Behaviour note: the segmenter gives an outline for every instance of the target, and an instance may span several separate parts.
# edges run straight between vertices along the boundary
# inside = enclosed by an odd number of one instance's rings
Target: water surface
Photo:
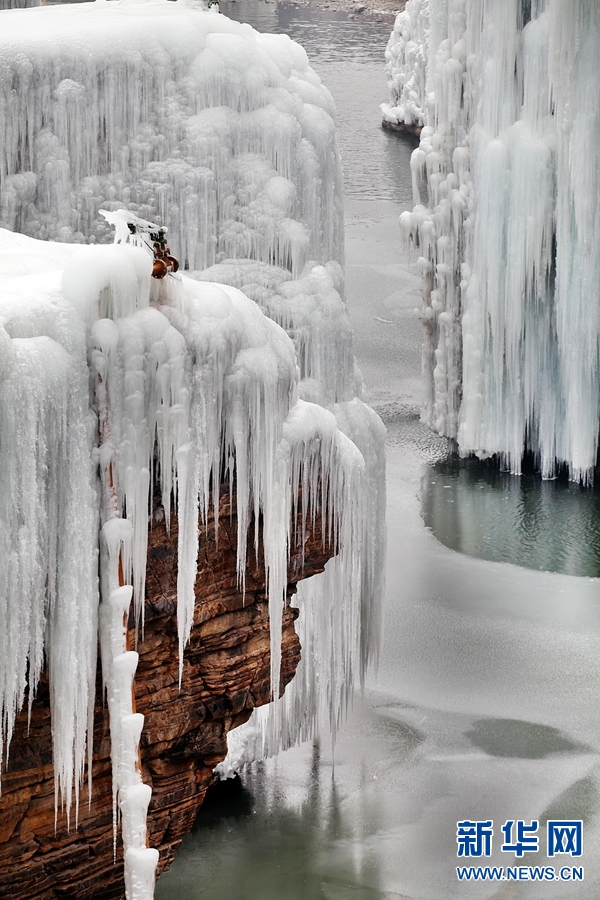
[[[561,479],[544,481],[537,475],[514,476],[499,470],[497,466],[474,459],[462,460],[452,456],[426,469],[421,485],[422,511],[425,524],[444,545],[459,552],[484,559],[508,562],[534,569],[578,576],[600,577],[600,490],[587,488]]]
[[[286,33],[305,48],[312,66],[333,96],[337,110],[338,145],[341,153],[345,179],[345,195],[347,199],[384,199],[412,206],[412,191],[408,161],[416,143],[412,138],[403,138],[382,129],[379,104],[388,99],[384,53],[393,24],[393,16],[376,18],[359,14],[351,19],[347,13],[249,0],[225,1],[220,4],[221,11],[231,18],[249,23],[259,31],[273,33]]]

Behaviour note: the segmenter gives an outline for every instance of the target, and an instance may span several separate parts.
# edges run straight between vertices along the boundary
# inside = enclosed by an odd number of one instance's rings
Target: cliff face
[[[136,707],[145,717],[141,745],[142,779],[153,787],[148,819],[150,845],[160,849],[159,873],[168,868],[184,834],[189,831],[212,778],[212,768],[226,756],[226,732],[247,720],[254,707],[269,702],[269,626],[262,549],[256,565],[254,548],[249,549],[245,597],[238,590],[236,572],[237,524],[227,485],[221,490],[218,545],[212,518],[201,528],[194,625],[185,655],[182,686],[180,691],[176,610],[177,553],[177,522],[168,536],[162,523],[154,526],[150,540],[147,572],[144,638],[135,645],[135,632],[130,622],[130,645],[141,654],[135,680]],[[73,817],[69,831],[65,813],[60,811],[55,830],[53,769],[51,759],[51,728],[47,683],[43,679],[33,703],[29,728],[26,709],[19,717],[0,794],[0,899],[13,900],[72,898],[79,900],[110,900],[124,897],[122,849],[119,836],[114,863],[112,793],[108,713],[103,704],[101,676],[98,672],[93,739],[93,787],[90,805],[87,790],[82,791],[77,829]],[[298,544],[292,547],[288,576],[288,597],[283,618],[281,691],[292,678],[300,658],[300,646],[293,624],[299,612],[289,605],[297,581],[322,570],[330,554],[324,546],[318,522],[303,548]]]

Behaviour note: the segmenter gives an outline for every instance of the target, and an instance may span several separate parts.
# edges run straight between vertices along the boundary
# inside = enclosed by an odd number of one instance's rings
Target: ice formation
[[[424,366],[427,382],[422,416],[438,431],[457,440],[461,454],[496,455],[512,472],[519,472],[524,452],[531,453],[545,478],[565,466],[573,480],[590,481],[597,458],[600,393],[600,236],[598,140],[600,117],[600,68],[596,62],[600,32],[600,7],[585,0],[484,1],[480,0],[410,0],[390,43],[392,81],[407,85],[415,78],[416,42],[426,58],[426,112],[420,145],[411,158],[416,208],[400,217],[403,235],[418,247],[424,280]]]
[[[308,258],[340,259],[342,251],[341,169],[336,151],[333,100],[309,65],[305,51],[286,36],[263,34],[185,0],[111,3],[100,2],[3,12],[0,33],[0,225],[42,239],[111,242],[112,230],[97,216],[98,210],[124,206],[141,217],[168,225],[172,251],[187,269],[201,269],[227,258],[257,258],[299,272]]]
[[[0,343],[0,692],[2,758],[7,756],[15,717],[22,707],[27,686],[35,690],[46,657],[49,671],[52,707],[54,711],[53,743],[57,790],[69,810],[73,788],[77,797],[85,763],[86,732],[93,712],[97,630],[97,515],[91,451],[93,423],[89,412],[85,328],[78,314],[67,304],[60,289],[60,270],[74,248],[28,242],[3,231],[1,256]]]
[[[361,389],[360,375],[355,369],[348,312],[340,295],[343,274],[338,263],[332,261],[323,266],[310,261],[296,280],[289,271],[252,260],[228,260],[192,276],[200,280],[212,280],[233,284],[256,302],[266,314],[284,328],[294,341],[299,369],[299,394],[302,399],[325,406],[334,415],[337,426],[362,453],[365,465],[360,531],[353,538],[361,544],[360,571],[342,552],[327,564],[325,572],[298,584],[297,602],[302,614],[296,622],[303,652],[295,677],[280,700],[256,711],[244,730],[252,747],[234,755],[218,769],[223,776],[231,775],[236,769],[234,756],[244,760],[275,752],[302,739],[307,739],[325,725],[334,733],[349,701],[356,681],[363,682],[368,664],[376,664],[381,629],[380,600],[384,586],[385,502],[385,429],[376,414],[356,395]],[[332,598],[360,596],[359,605],[332,603]],[[241,742],[238,736],[232,737],[233,744]]]
[[[0,0],[0,10],[7,9],[20,8],[24,8],[41,5],[41,0]]]
[[[141,782],[136,753],[144,717],[134,714],[130,697],[138,655],[125,645],[125,623],[132,597],[142,620],[148,518],[152,503],[150,485],[158,478],[167,520],[173,495],[180,526],[178,602],[181,653],[192,623],[199,520],[221,480],[235,477],[238,521],[238,572],[242,586],[248,530],[261,516],[272,638],[271,672],[275,695],[279,681],[281,621],[292,527],[301,537],[321,500],[325,534],[339,554],[345,597],[328,597],[320,614],[338,619],[336,659],[345,677],[359,642],[364,459],[358,449],[338,428],[332,411],[298,398],[298,371],[293,341],[237,288],[170,276],[171,284],[150,285],[151,256],[129,244],[105,247],[48,244],[1,230],[3,288],[0,300],[2,355],[0,390],[2,558],[1,613],[3,734],[7,752],[14,716],[22,704],[27,681],[33,694],[45,651],[49,660],[57,788],[67,805],[73,785],[77,795],[83,772],[95,673],[98,582],[97,557],[100,548],[100,631],[103,675],[109,701],[115,806],[122,816],[128,898],[151,897],[157,853],[146,847],[145,814],[150,793]],[[92,412],[87,401],[90,376],[94,386]]]
[[[407,125],[423,126],[427,121],[427,68],[429,28],[429,0],[408,0],[404,10],[398,14],[386,50],[386,68],[391,102],[380,104],[384,120],[394,124],[403,123]]]
[[[325,602],[322,586],[300,588],[306,643],[323,662],[318,680],[306,659],[296,685],[322,684],[320,695],[292,701],[301,714],[280,728],[282,734],[306,733],[306,721],[338,720],[355,672],[363,679],[367,664],[376,660],[380,627],[379,610],[383,573],[385,492],[383,430],[378,418],[361,400],[361,380],[354,366],[349,320],[342,298],[343,231],[340,163],[336,148],[333,101],[306,59],[304,50],[285,36],[266,35],[188,2],[98,3],[5,12],[0,30],[0,166],[0,223],[36,237],[78,242],[112,240],[112,228],[96,214],[102,208],[115,220],[124,205],[141,217],[168,225],[171,250],[199,281],[208,277],[242,289],[293,338],[300,370],[299,397],[327,408],[365,458],[365,484],[358,538],[362,559],[352,578],[358,586],[358,617],[343,621],[350,631],[343,635],[335,616],[317,628],[319,604],[333,605],[348,592],[347,573],[334,561],[322,579],[335,583]],[[193,468],[193,441],[176,448],[190,399],[175,381],[181,375],[175,336],[162,357],[161,404],[173,403],[172,414],[143,424],[144,444],[126,440],[144,421],[144,408],[121,389],[113,388],[111,437],[99,452],[102,467],[114,459],[125,508],[139,508],[153,464],[161,472],[167,516],[171,485],[186,482],[205,504],[220,445],[215,436],[224,397],[207,392],[206,421],[193,420],[195,444],[206,454],[202,472]],[[102,291],[100,317],[130,315],[146,291],[140,258],[129,253],[128,273]],[[127,353],[109,351],[117,339],[114,327],[95,324],[86,312],[94,337],[95,363],[136,383],[141,374],[127,369]],[[138,519],[127,560],[140,622],[146,523]],[[135,329],[119,336],[123,347],[149,349],[162,326],[149,308],[137,314],[145,329],[143,337]],[[102,248],[88,247],[65,274],[64,290],[90,310],[77,281]],[[240,431],[236,424],[235,441],[248,442],[249,453],[257,458],[274,435]],[[179,548],[186,559],[195,556],[195,509],[182,507],[187,542]],[[176,334],[186,327],[196,334],[195,313],[182,307],[168,319]],[[266,503],[273,484],[253,469],[252,497]],[[189,626],[191,581],[179,584],[188,614],[179,618],[183,646]],[[160,438],[156,464],[147,446],[153,427]],[[285,465],[295,466],[293,458],[279,459],[271,475],[278,480]],[[284,575],[274,562],[269,576],[277,586]],[[346,664],[331,666],[329,656],[347,653]],[[260,409],[261,397],[247,395],[254,410]],[[90,296],[98,289],[85,279]],[[247,519],[250,507],[239,510]]]

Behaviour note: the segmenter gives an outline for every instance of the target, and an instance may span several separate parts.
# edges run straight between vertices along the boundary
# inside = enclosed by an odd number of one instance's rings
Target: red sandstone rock
[[[194,624],[184,660],[182,688],[178,687],[179,672],[176,606],[177,554],[177,522],[168,536],[163,525],[155,525],[150,537],[147,573],[144,636],[136,644],[140,656],[135,682],[136,709],[146,717],[141,742],[143,780],[154,790],[148,816],[150,846],[159,848],[159,873],[168,868],[185,833],[189,831],[213,777],[212,770],[226,755],[226,732],[248,720],[253,708],[269,701],[270,643],[264,567],[255,563],[254,548],[249,549],[245,597],[237,589],[236,562],[236,521],[226,486],[221,495],[218,546],[213,518],[201,530]],[[55,830],[54,783],[51,755],[51,729],[48,684],[43,677],[33,704],[29,730],[26,710],[19,717],[11,745],[9,764],[3,773],[0,800],[0,899],[5,900],[122,900],[124,893],[121,840],[117,840],[117,861],[113,863],[112,786],[108,716],[102,701],[102,681],[98,672],[93,742],[93,789],[90,807],[86,786],[81,795],[78,826],[67,829],[65,812],[60,813]],[[292,678],[300,658],[300,645],[293,626],[298,613],[289,603],[297,581],[322,570],[329,556],[319,530],[309,535],[305,548],[295,546],[290,557],[288,595],[283,621],[281,691]],[[130,643],[136,645],[134,626],[130,622]]]

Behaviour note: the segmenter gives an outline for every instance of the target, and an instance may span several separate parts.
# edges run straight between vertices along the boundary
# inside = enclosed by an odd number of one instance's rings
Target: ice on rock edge
[[[351,667],[362,679],[367,662],[376,660],[384,541],[384,470],[382,425],[361,399],[360,375],[355,371],[348,319],[343,300],[343,248],[341,170],[336,149],[333,100],[309,65],[304,50],[285,36],[264,35],[184,2],[159,2],[138,4],[86,4],[2,13],[4,28],[0,30],[0,129],[5,139],[0,149],[0,223],[36,236],[78,242],[112,240],[111,230],[96,213],[118,228],[122,245],[129,242],[121,207],[168,226],[171,250],[190,268],[216,267],[209,276],[241,288],[292,336],[300,368],[299,397],[329,407],[340,427],[363,453],[365,492],[359,541],[360,571],[351,584],[359,586],[361,659]],[[40,241],[35,252],[13,252],[12,274],[43,272],[83,312],[90,331],[90,359],[99,411],[104,411],[107,429],[95,453],[103,487],[102,520],[131,514],[132,536],[120,544],[124,574],[131,583],[137,620],[143,626],[143,575],[145,566],[147,486],[158,473],[167,524],[173,491],[180,520],[180,644],[184,646],[191,622],[198,505],[205,510],[221,457],[246,467],[267,448],[270,469],[252,469],[249,490],[238,497],[240,521],[249,521],[258,502],[273,502],[281,512],[289,501],[282,489],[285,467],[293,462],[279,426],[270,420],[264,434],[242,417],[244,402],[265,422],[265,412],[286,405],[282,383],[267,373],[264,392],[244,382],[246,365],[257,366],[251,346],[230,381],[244,399],[234,400],[219,383],[230,361],[225,353],[212,355],[200,333],[198,295],[190,284],[168,278],[159,292],[153,283],[148,303],[143,257],[122,246],[113,268],[102,264],[103,247],[85,247],[77,259],[73,246],[53,244],[51,266]],[[214,340],[229,340],[225,297],[235,304],[235,294],[204,288],[203,310],[214,317]],[[318,716],[337,721],[349,686],[339,682],[341,669],[322,694],[332,701]],[[287,531],[277,533],[268,569],[275,594],[284,575],[279,554],[290,539]],[[316,629],[318,603],[332,603],[319,587],[312,602],[305,588],[305,627]],[[310,439],[306,471],[314,471],[322,442]],[[356,629],[351,640],[322,636],[326,646],[357,646]],[[239,284],[237,265],[257,275],[256,285]],[[345,574],[339,570],[331,597],[346,596]],[[349,459],[340,437],[326,450]],[[288,738],[304,719],[283,726]],[[331,497],[347,490],[332,481]],[[240,561],[246,544],[240,538]]]
[[[519,473],[524,452],[531,452],[544,477],[551,477],[564,465],[573,480],[590,481],[597,458],[600,411],[600,322],[598,299],[600,276],[600,227],[597,134],[600,111],[600,73],[594,53],[600,37],[600,8],[583,0],[483,3],[478,0],[430,0],[420,20],[410,19],[418,0],[411,0],[391,40],[399,67],[394,77],[402,81],[413,77],[407,46],[412,42],[419,44],[427,62],[427,113],[419,147],[412,156],[415,209],[401,216],[402,234],[418,248],[423,276],[424,367],[426,383],[422,418],[440,433],[457,440],[461,454],[496,455],[511,472]],[[420,195],[425,181],[427,206]]]
[[[354,523],[349,515],[345,537],[340,546],[346,548],[344,562],[340,557],[327,563],[326,571],[298,584],[297,598],[301,614],[297,622],[303,653],[295,678],[280,701],[254,712],[247,726],[243,726],[249,745],[242,753],[233,750],[231,755],[217,770],[224,777],[237,771],[235,760],[274,753],[329,727],[334,733],[352,694],[355,681],[364,681],[367,665],[376,665],[381,630],[380,601],[383,592],[385,540],[385,429],[376,414],[360,399],[361,379],[355,368],[348,312],[341,296],[343,271],[334,260],[320,266],[309,260],[296,280],[289,271],[255,260],[227,260],[206,270],[192,273],[194,279],[224,281],[241,289],[293,337],[299,369],[299,394],[302,399],[325,406],[333,416],[338,428],[358,448],[364,459],[361,511]],[[332,597],[345,597],[344,605],[354,612],[338,617]],[[232,737],[232,747],[245,739],[238,734]],[[351,490],[347,487],[350,509],[354,509]]]
[[[8,277],[0,301],[4,365],[0,385],[2,480],[2,685],[3,733],[7,753],[14,717],[23,701],[27,678],[33,690],[46,652],[49,661],[57,787],[67,805],[73,785],[77,794],[84,770],[86,738],[93,706],[98,588],[97,555],[100,547],[100,643],[111,725],[115,820],[122,814],[128,896],[142,899],[153,854],[146,853],[143,809],[147,792],[141,784],[137,752],[144,718],[132,712],[132,689],[138,654],[127,648],[125,623],[133,597],[139,621],[143,622],[144,571],[153,471],[161,487],[165,514],[169,516],[172,485],[180,524],[178,607],[181,659],[192,622],[197,557],[197,524],[224,477],[236,480],[238,524],[238,573],[242,587],[249,524],[261,517],[271,625],[271,673],[274,695],[278,694],[281,642],[281,616],[287,585],[287,563],[293,528],[301,537],[316,514],[323,515],[323,536],[340,555],[338,583],[343,588],[344,603],[322,598],[319,615],[335,619],[330,652],[338,653],[342,683],[350,685],[359,647],[364,459],[359,449],[339,430],[333,413],[298,398],[298,371],[293,341],[237,288],[181,278],[151,305],[136,309],[137,286],[128,276],[139,267],[138,248],[119,245],[88,256],[80,294],[74,297],[80,252],[75,246],[63,272],[55,268],[68,255],[66,249],[2,231],[0,241],[8,260],[16,249],[23,256],[18,269],[37,273]],[[112,294],[122,289],[119,272],[134,294],[126,316],[98,318],[104,311],[120,309]],[[93,381],[98,438],[88,403],[90,377]]]

